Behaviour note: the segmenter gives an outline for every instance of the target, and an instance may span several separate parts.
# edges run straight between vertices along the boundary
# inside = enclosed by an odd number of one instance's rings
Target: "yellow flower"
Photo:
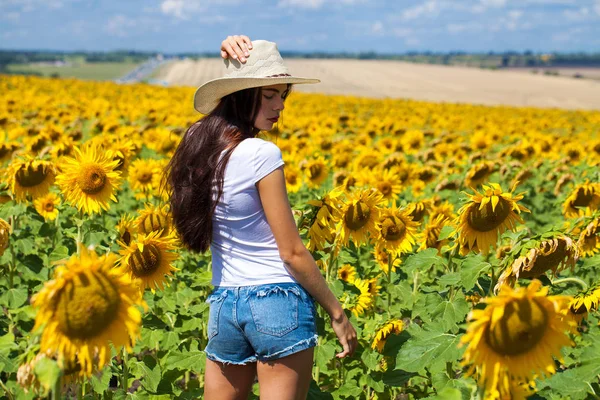
[[[160,231],[153,231],[146,235],[139,234],[128,244],[118,241],[119,245],[123,248],[118,252],[121,256],[117,262],[124,273],[129,275],[132,280],[139,280],[141,289],[149,288],[153,291],[157,288],[163,289],[166,275],[172,276],[172,272],[177,270],[172,264],[178,257],[177,253],[173,252],[177,247],[173,238],[169,237],[159,238]]]
[[[353,283],[355,279],[356,275],[356,270],[352,265],[348,264],[344,264],[343,266],[339,267],[337,272],[338,276],[339,279],[345,281],[349,283]]]
[[[485,161],[471,167],[467,173],[465,180],[465,186],[474,189],[480,185],[487,180],[490,175],[494,172],[495,164],[489,161]]]
[[[532,380],[534,375],[544,377],[555,373],[555,362],[553,357],[561,358],[560,350],[564,346],[569,346],[573,344],[567,333],[571,329],[568,320],[563,317],[569,298],[565,296],[547,296],[548,288],[542,287],[540,281],[534,279],[527,288],[521,287],[514,289],[507,286],[501,287],[499,295],[481,300],[488,305],[483,310],[475,309],[470,312],[467,319],[469,323],[466,334],[461,338],[461,345],[467,345],[462,364],[469,367],[467,373],[476,377],[479,385],[490,398],[509,398],[514,392],[514,386]]]
[[[157,177],[161,175],[162,172],[160,166],[160,161],[153,159],[137,159],[132,162],[128,170],[128,181],[136,199],[141,199],[153,196],[155,191],[158,190],[158,186],[155,186],[157,182]]]
[[[599,209],[600,205],[600,183],[590,183],[587,181],[583,184],[577,185],[565,201],[563,205],[563,214],[568,218],[575,218],[590,214],[594,211]]]
[[[329,175],[328,167],[327,163],[323,157],[317,157],[317,158],[304,161],[300,166],[305,175],[305,179],[308,187],[311,188],[319,188]]]
[[[600,288],[596,287],[592,287],[575,295],[569,304],[568,315],[579,325],[583,319],[587,318],[588,312],[593,312],[597,310],[600,302]]]
[[[507,230],[514,230],[517,222],[524,222],[518,214],[522,211],[530,212],[527,208],[517,204],[517,201],[523,198],[522,194],[513,196],[512,191],[508,193],[502,191],[501,186],[492,182],[489,186],[483,185],[484,192],[480,193],[475,190],[475,195],[469,195],[470,201],[461,208],[455,223],[458,227],[456,233],[460,234],[457,242],[467,250],[480,251],[485,255],[489,253],[491,245],[494,249],[499,236]]]
[[[46,161],[36,159],[30,156],[25,156],[25,158],[16,158],[10,163],[5,172],[7,181],[9,188],[17,202],[24,202],[29,195],[33,199],[43,196],[49,192],[49,188],[55,181],[56,170],[53,163]]]
[[[116,228],[119,234],[118,239],[128,246],[130,243],[136,231],[136,226],[134,217],[128,214],[124,214],[119,221],[116,226]]]
[[[584,257],[590,257],[599,252],[600,252],[600,217],[597,217],[587,225],[585,229],[581,233],[578,242],[581,252]]]
[[[37,198],[33,203],[36,210],[45,220],[52,221],[56,219],[58,215],[58,209],[57,207],[61,204],[60,197],[54,193],[50,192],[44,196]]]
[[[389,274],[389,269],[390,255],[382,244],[375,244],[373,253],[375,260],[380,268],[382,269],[384,273]],[[395,272],[400,265],[402,261],[400,257],[393,257],[392,255],[393,259],[392,268],[392,272]]]
[[[4,219],[0,218],[0,255],[1,257],[4,253],[4,252],[9,246],[10,235],[12,231],[11,228],[10,224],[6,221]]]
[[[359,289],[360,293],[355,300],[354,305],[350,309],[352,313],[356,316],[360,316],[375,305],[375,297],[376,295],[371,292],[373,286],[375,286],[375,291],[377,287],[375,283],[376,279],[364,280],[357,278],[352,283]]]
[[[377,330],[371,346],[372,349],[377,349],[377,351],[381,353],[383,350],[386,342],[390,335],[393,334],[397,335],[401,333],[404,328],[404,324],[402,320],[397,319],[395,320],[391,320],[386,322],[381,328]]]
[[[338,222],[337,227],[339,234],[340,243],[346,247],[351,239],[357,246],[359,246],[366,243],[370,234],[371,238],[377,234],[376,223],[379,219],[380,211],[380,205],[384,200],[379,190],[373,189],[358,190],[350,194],[348,199],[344,203],[341,208],[341,217]]]
[[[42,352],[49,351],[58,353],[58,362],[62,367],[78,362],[81,366],[81,375],[91,376],[93,369],[101,369],[110,358],[112,344],[118,351],[123,345],[129,351],[139,335],[141,323],[141,314],[137,307],[145,305],[135,284],[113,267],[117,256],[113,252],[100,257],[94,252],[82,247],[80,257],[74,255],[63,265],[57,267],[52,280],[45,283],[44,287],[32,299],[32,305],[38,309],[34,329],[43,328],[40,347]]]
[[[412,251],[413,246],[416,242],[418,237],[417,230],[418,223],[414,222],[407,209],[398,209],[394,201],[392,208],[386,208],[381,211],[377,226],[378,233],[377,240],[377,244],[387,250],[394,258],[399,256],[403,253],[407,253]]]
[[[138,233],[148,234],[154,231],[158,231],[161,237],[169,236],[174,234],[172,226],[172,218],[168,210],[168,204],[161,206],[155,206],[147,202],[144,209],[138,210],[139,215],[134,221]]]
[[[109,200],[117,201],[115,193],[121,182],[121,173],[113,169],[118,165],[118,161],[114,161],[105,153],[100,152],[96,147],[90,145],[82,150],[76,147],[74,148],[75,158],[65,156],[64,163],[61,167],[62,172],[56,177],[56,181],[62,192],[67,202],[73,204],[79,210],[83,210],[86,214],[100,213],[102,209],[108,212],[109,206]]]
[[[287,191],[290,193],[295,193],[299,191],[302,186],[303,182],[302,177],[299,170],[291,165],[285,168],[285,175]]]

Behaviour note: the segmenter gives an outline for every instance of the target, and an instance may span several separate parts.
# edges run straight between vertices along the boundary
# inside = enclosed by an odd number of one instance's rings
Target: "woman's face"
[[[261,107],[255,120],[254,125],[257,129],[268,131],[272,129],[284,108],[284,101],[288,94],[288,84],[276,84],[278,85],[273,85],[262,87],[262,92]]]

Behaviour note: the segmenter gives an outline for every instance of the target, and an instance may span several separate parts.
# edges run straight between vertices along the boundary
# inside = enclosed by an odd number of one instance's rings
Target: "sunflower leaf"
[[[444,369],[447,361],[454,361],[460,358],[461,352],[457,346],[461,336],[445,332],[439,325],[431,325],[429,330],[425,330],[414,324],[408,328],[409,332],[412,336],[399,351],[396,360],[396,367],[409,372],[419,372],[427,367],[431,372]]]
[[[201,351],[191,351],[184,353],[177,351],[172,351],[167,354],[165,358],[160,364],[166,367],[165,371],[177,369],[184,371],[189,370],[196,372],[204,371],[206,360],[205,352]]]
[[[442,326],[445,331],[451,331],[455,332],[458,331],[458,324],[464,321],[469,310],[469,306],[464,297],[458,297],[451,301],[444,301],[435,308],[431,314],[432,320],[439,320]]]
[[[475,285],[480,275],[485,271],[491,268],[490,264],[484,261],[482,255],[478,255],[474,256],[470,256],[463,260],[460,265],[460,273],[461,277],[462,287],[467,291],[471,290]]]
[[[9,308],[12,309],[18,308],[26,302],[28,297],[28,293],[26,288],[13,288],[7,290],[0,298],[0,304],[8,305]]]
[[[54,387],[57,380],[60,379],[61,370],[56,361],[46,357],[42,358],[35,364],[34,371],[38,379],[42,386],[48,390]]]

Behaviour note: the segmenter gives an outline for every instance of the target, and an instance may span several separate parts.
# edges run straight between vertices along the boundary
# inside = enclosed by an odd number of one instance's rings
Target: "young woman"
[[[275,43],[257,40],[253,42],[246,36],[230,36],[222,42],[221,51],[226,70],[225,77],[207,82],[197,90],[194,99],[195,109],[207,115],[188,129],[168,166],[167,179],[172,189],[170,204],[175,225],[185,245],[192,251],[205,252],[210,246],[214,289],[206,300],[210,305],[204,399],[247,399],[257,374],[261,400],[305,399],[307,395],[312,374],[313,351],[317,343],[315,300],[330,315],[331,325],[343,348],[337,358],[352,355],[357,345],[356,333],[338,301],[328,287],[310,252],[306,249],[299,235],[288,200],[281,152],[275,144],[256,137],[259,132],[271,130],[284,109],[284,103],[292,84],[316,83],[320,80],[290,76]]]

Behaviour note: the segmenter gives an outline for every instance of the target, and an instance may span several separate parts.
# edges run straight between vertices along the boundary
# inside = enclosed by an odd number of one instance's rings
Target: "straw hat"
[[[249,50],[250,56],[246,58],[246,63],[242,64],[239,60],[228,58],[224,60],[226,71],[224,77],[211,80],[200,86],[196,91],[194,97],[194,109],[206,115],[215,108],[222,97],[243,89],[286,83],[296,84],[319,83],[319,79],[298,77],[290,75],[278,50],[276,43],[263,40],[252,40],[253,48]]]

